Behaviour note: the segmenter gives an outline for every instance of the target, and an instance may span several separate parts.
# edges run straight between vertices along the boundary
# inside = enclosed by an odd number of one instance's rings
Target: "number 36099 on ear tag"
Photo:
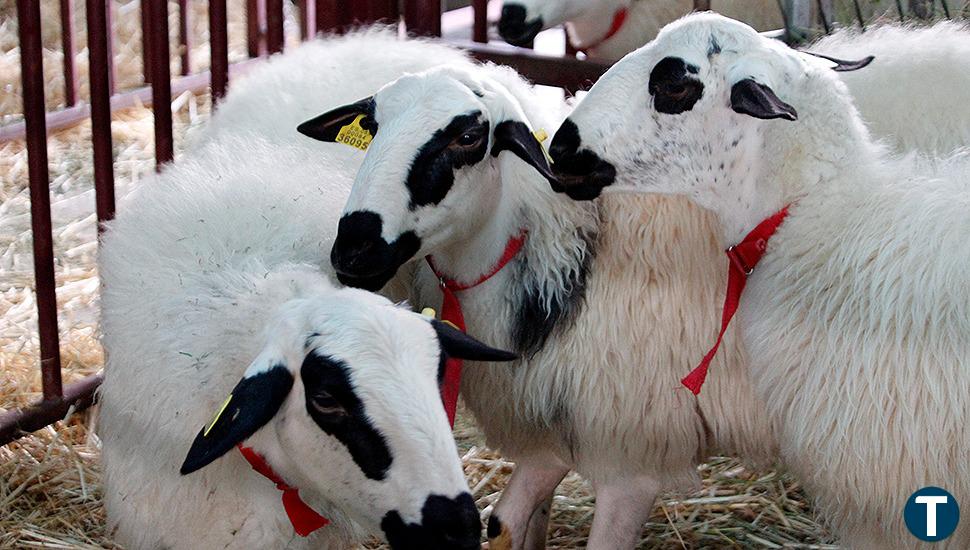
[[[346,144],[366,152],[373,138],[370,131],[361,126],[361,122],[367,115],[361,114],[356,117],[351,123],[344,126],[340,129],[334,142]]]

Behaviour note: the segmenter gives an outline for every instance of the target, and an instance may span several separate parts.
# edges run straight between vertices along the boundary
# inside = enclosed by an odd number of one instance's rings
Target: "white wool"
[[[344,547],[351,539],[380,533],[382,514],[396,509],[405,522],[421,523],[424,499],[432,493],[452,498],[468,490],[436,385],[439,343],[427,320],[372,293],[334,287],[328,259],[339,216],[362,153],[343,145],[314,143],[294,132],[302,111],[296,98],[288,98],[272,116],[261,118],[275,91],[264,87],[287,62],[287,56],[275,58],[231,93],[215,118],[225,122],[184,157],[120,203],[117,219],[109,224],[100,255],[104,344],[107,354],[99,428],[102,437],[108,519],[120,543],[130,548],[276,548]],[[300,488],[301,498],[333,522],[306,539],[295,537],[274,484],[254,472],[235,449],[187,477],[177,473],[191,442],[250,366],[249,375],[270,367],[269,360],[284,361],[296,380],[278,415],[247,441],[288,482]],[[384,481],[367,479],[340,442],[324,433],[307,415],[299,364],[310,348],[343,361],[371,421],[384,437],[394,459]],[[379,72],[388,80],[404,70],[375,63],[359,65],[363,51],[384,59],[390,54],[366,48],[386,45],[384,35],[366,34],[301,48],[294,56],[303,63],[334,63],[341,68],[340,78],[315,80],[312,115],[373,92],[382,82],[352,80],[355,74]],[[435,55],[462,57],[441,46],[394,42],[394,46],[420,58],[405,68],[435,64]],[[267,125],[269,140],[241,126]],[[313,332],[312,348],[303,347]]]
[[[503,5],[519,5],[526,9],[526,22],[541,18],[546,29],[565,23],[571,40],[579,48],[596,45],[587,52],[591,57],[609,60],[616,60],[652,39],[665,24],[694,11],[694,0],[505,0]],[[745,21],[759,30],[765,31],[782,28],[784,24],[777,0],[712,0],[710,9],[730,17]],[[614,12],[625,7],[628,11],[625,23],[613,37],[603,40],[610,30]]]
[[[871,54],[876,58],[866,70],[842,73],[840,77],[847,85],[862,118],[872,133],[896,151],[917,150],[933,154],[947,154],[959,147],[970,146],[970,105],[967,100],[970,87],[970,28],[964,23],[945,21],[929,27],[890,25],[870,27],[864,32],[849,28],[823,38],[805,49],[843,59],[859,59]]]
[[[749,371],[772,421],[780,427],[781,453],[786,464],[803,480],[823,515],[849,547],[857,548],[919,547],[903,524],[902,507],[912,491],[931,484],[947,488],[960,503],[970,501],[970,408],[970,282],[966,268],[970,260],[970,155],[965,149],[942,161],[913,154],[897,158],[872,139],[829,63],[793,51],[756,34],[752,29],[721,17],[702,15],[685,18],[662,31],[657,41],[621,61],[602,78],[570,118],[577,125],[583,144],[618,170],[614,189],[687,195],[719,216],[724,244],[736,242],[766,216],[789,203],[794,203],[745,289],[738,318],[751,359]],[[704,86],[703,96],[687,111],[674,115],[655,112],[644,81],[658,61],[673,55],[697,67],[697,78]],[[734,83],[751,76],[798,110],[798,121],[765,121],[731,111],[729,97]],[[939,547],[956,549],[970,546],[970,525],[964,524]],[[723,47],[720,55],[707,54],[712,39]]]

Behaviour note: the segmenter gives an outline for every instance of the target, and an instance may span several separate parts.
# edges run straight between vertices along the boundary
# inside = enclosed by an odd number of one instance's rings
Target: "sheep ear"
[[[507,120],[496,125],[493,135],[494,139],[491,151],[492,156],[497,157],[500,152],[505,151],[511,152],[535,169],[550,182],[559,183],[550,168],[549,161],[541,143],[525,123],[513,120]]]
[[[797,120],[797,113],[795,108],[779,99],[772,89],[749,78],[741,80],[732,86],[731,95],[731,106],[734,111],[761,119],[784,119],[792,121]]]
[[[870,64],[875,58],[871,55],[859,60],[853,61],[843,60],[825,55],[806,51],[804,53],[833,62],[836,65],[831,69],[837,72],[846,72],[858,70],[863,68]]]
[[[438,337],[442,350],[451,358],[478,361],[499,361],[503,362],[515,360],[518,356],[514,353],[489,347],[454,327],[448,323],[432,319],[430,322]]]
[[[276,414],[289,392],[294,382],[294,377],[284,365],[276,365],[267,370],[263,370],[243,378],[236,386],[210,423],[201,430],[194,440],[180,469],[181,475],[189,474],[206,466],[252,435],[263,426]]]
[[[374,118],[375,103],[373,97],[369,97],[357,102],[334,109],[302,123],[297,127],[297,131],[316,140],[327,142],[335,142],[342,129],[357,122],[360,128],[369,134],[371,139],[376,134],[378,125]]]

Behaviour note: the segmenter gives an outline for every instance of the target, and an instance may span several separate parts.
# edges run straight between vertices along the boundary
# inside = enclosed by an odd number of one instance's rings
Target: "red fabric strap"
[[[257,453],[251,448],[241,444],[236,445],[243,456],[255,471],[273,482],[282,493],[282,501],[284,509],[297,535],[304,537],[329,524],[330,520],[320,515],[306,504],[299,496],[298,489],[288,484],[273,470],[264,457]]]
[[[788,205],[770,217],[765,219],[737,244],[725,250],[729,260],[727,290],[722,315],[721,328],[714,346],[708,351],[699,364],[699,365],[680,381],[695,395],[699,394],[708,372],[709,366],[719,347],[729,324],[739,306],[741,294],[745,287],[747,278],[764,255],[768,241],[787,216]]]
[[[614,37],[621,29],[625,23],[628,13],[628,9],[624,7],[617,10],[614,15],[611,25],[606,35],[592,44],[581,47],[576,47],[576,50],[581,52],[587,55],[588,50],[594,49]]]
[[[432,271],[438,279],[443,295],[443,301],[441,311],[441,320],[450,322],[463,331],[467,331],[460,302],[455,293],[473,288],[487,281],[502,269],[519,253],[525,242],[527,235],[527,231],[523,230],[516,236],[510,238],[507,243],[502,255],[496,264],[486,273],[470,284],[461,284],[452,279],[444,277],[435,265],[431,255],[426,256],[426,260]],[[442,399],[450,425],[454,426],[458,397],[459,393],[463,360],[450,358],[446,360],[445,369],[441,391]]]

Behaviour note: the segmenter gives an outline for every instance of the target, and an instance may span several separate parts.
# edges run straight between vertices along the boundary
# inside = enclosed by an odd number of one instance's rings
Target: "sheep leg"
[[[640,477],[633,479],[615,479],[607,483],[595,484],[596,508],[587,548],[591,550],[618,550],[635,548],[644,524],[652,510],[660,485],[656,479],[645,477]]]
[[[549,457],[542,457],[542,461],[538,459],[518,462],[508,483],[488,522],[489,550],[539,550],[544,549],[552,497],[555,489],[569,471],[568,467]]]

